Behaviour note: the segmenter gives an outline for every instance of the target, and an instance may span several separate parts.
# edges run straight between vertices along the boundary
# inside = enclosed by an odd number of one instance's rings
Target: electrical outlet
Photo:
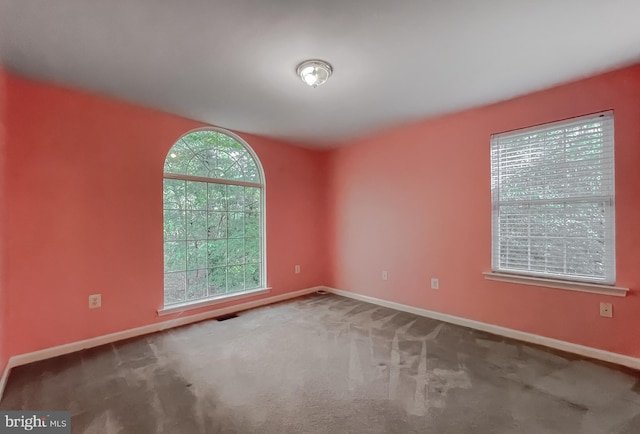
[[[382,271],[382,279],[383,281],[387,281],[388,279],[388,272],[386,271]]]
[[[300,265],[295,265],[294,269],[295,273],[296,274],[300,274],[301,270]]]
[[[600,316],[605,317],[612,318],[613,316],[613,312],[612,305],[611,303],[607,303],[601,302],[600,305]]]
[[[439,289],[439,279],[437,278],[431,278],[431,288],[434,289]]]
[[[101,294],[92,294],[94,295],[89,295],[89,308],[91,309],[100,308],[101,306]]]

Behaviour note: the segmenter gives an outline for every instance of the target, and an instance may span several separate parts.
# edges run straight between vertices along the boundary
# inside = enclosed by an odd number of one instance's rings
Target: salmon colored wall
[[[501,103],[422,122],[373,135],[334,152],[331,157],[330,197],[333,201],[329,231],[333,235],[330,251],[331,286],[357,293],[633,356],[640,357],[640,300],[636,293],[640,283],[640,124],[640,69],[639,65]],[[558,120],[608,109],[615,110],[617,284],[635,290],[623,298],[496,282],[484,280],[482,272],[491,270],[490,134]],[[614,319],[599,317],[599,301],[613,302]],[[430,290],[430,277],[440,278],[440,290]],[[389,271],[388,281],[381,281],[381,270]]]
[[[0,244],[4,238],[4,203],[5,199],[4,186],[5,169],[4,164],[5,138],[5,108],[6,104],[5,73],[4,69],[0,67]],[[7,295],[5,290],[4,271],[4,257],[2,249],[0,247],[0,379],[2,376],[7,363],[8,357],[6,350],[6,343],[8,336],[8,331],[6,322],[6,318],[8,313],[7,300]]]
[[[490,191],[489,136],[494,133],[608,109],[615,109],[616,153],[617,284],[637,289],[640,278],[640,228],[636,193],[640,187],[640,65],[513,100],[387,131],[330,152],[313,151],[250,135],[242,135],[258,154],[265,170],[267,186],[268,281],[273,295],[328,283],[338,288],[629,355],[640,358],[640,300],[636,293],[620,298],[486,281],[481,273],[490,269]],[[5,126],[4,189],[0,204],[4,273],[0,280],[0,370],[10,356],[153,323],[173,317],[157,318],[156,309],[162,305],[162,166],[167,151],[180,134],[203,125],[197,122],[60,87],[37,83],[6,74],[4,99],[6,110],[0,121]],[[597,315],[600,300],[614,303],[614,319],[606,319]],[[88,310],[87,295],[97,292],[103,293],[103,309]],[[440,278],[441,290],[427,289],[431,276]],[[302,264],[303,274],[292,274],[294,264]],[[390,272],[387,283],[380,280],[382,269]]]
[[[203,124],[77,91],[35,82],[9,75],[7,79],[8,105],[6,116],[6,176],[7,205],[5,222],[8,228],[4,242],[6,259],[5,288],[10,292],[8,352],[14,355],[167,320],[173,317],[158,317],[156,310],[163,305],[163,237],[162,187],[163,163],[167,152],[180,135]],[[323,213],[325,196],[324,171],[326,158],[323,153],[248,135],[242,135],[261,159],[266,179],[268,283],[272,288],[271,296],[324,284],[326,279],[326,238]],[[88,294],[101,293],[103,306],[95,310],[88,310]],[[293,274],[294,264],[302,265],[302,274]]]

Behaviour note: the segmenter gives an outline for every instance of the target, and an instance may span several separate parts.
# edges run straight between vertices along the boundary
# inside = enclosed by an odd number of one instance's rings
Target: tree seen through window
[[[263,191],[262,176],[256,159],[244,144],[229,135],[215,130],[202,130],[187,134],[177,141],[167,155],[164,170],[164,216],[165,306],[207,299],[247,291],[265,286],[262,252]]]

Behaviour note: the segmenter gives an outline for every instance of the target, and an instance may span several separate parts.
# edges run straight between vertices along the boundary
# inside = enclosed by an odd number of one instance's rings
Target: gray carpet
[[[333,295],[316,295],[245,312],[227,321],[209,321],[13,369],[0,410],[71,410],[73,433],[164,433],[179,434],[204,433],[640,433],[640,374],[614,368],[483,333]]]

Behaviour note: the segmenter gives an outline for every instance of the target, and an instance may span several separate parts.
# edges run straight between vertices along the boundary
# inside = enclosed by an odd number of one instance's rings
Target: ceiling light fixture
[[[308,60],[301,63],[297,68],[297,73],[304,83],[315,88],[316,87],[325,83],[332,73],[332,66],[327,62],[320,60]]]

